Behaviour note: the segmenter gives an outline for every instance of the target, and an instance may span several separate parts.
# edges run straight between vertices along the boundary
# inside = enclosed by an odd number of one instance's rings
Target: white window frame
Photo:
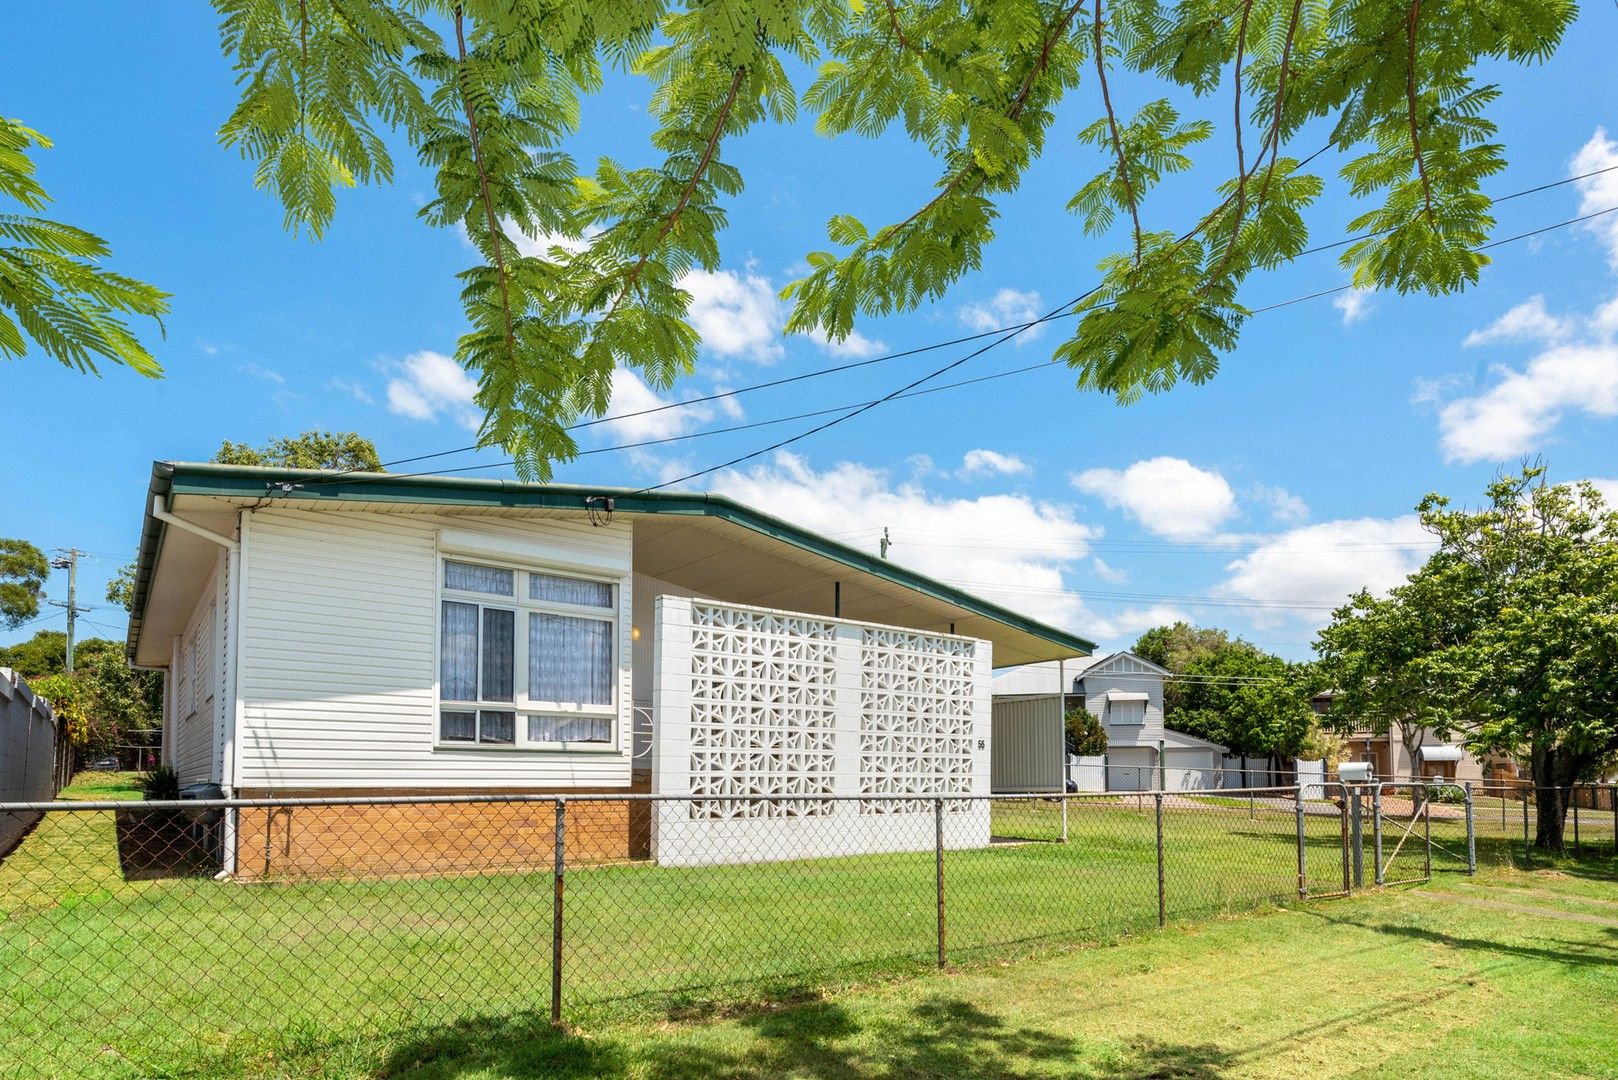
[[[571,754],[620,754],[623,747],[621,652],[622,608],[625,584],[622,576],[479,552],[440,548],[436,556],[433,746],[444,751],[509,753],[524,751],[561,752]],[[565,615],[607,623],[610,648],[610,701],[605,704],[542,701],[529,697],[529,614]],[[477,672],[481,697],[483,610],[489,608],[513,611],[513,700],[508,702],[451,700],[443,697],[443,610],[445,602],[477,605],[479,642]],[[611,590],[611,603],[604,607],[530,599],[529,574],[538,574],[606,584]],[[479,742],[481,715],[474,725],[474,740],[444,740],[443,715],[446,711],[515,713],[512,743]],[[528,738],[529,717],[598,718],[610,721],[608,741],[536,741]],[[509,571],[513,574],[513,594],[509,596],[452,588],[445,584],[448,563],[460,563]]]

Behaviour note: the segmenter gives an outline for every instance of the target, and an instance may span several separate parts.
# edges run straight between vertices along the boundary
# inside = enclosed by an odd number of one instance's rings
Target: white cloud
[[[961,479],[967,479],[987,475],[1006,475],[1023,474],[1029,472],[1029,466],[1018,456],[981,448],[969,450],[964,456],[962,466],[955,476]]]
[[[1465,462],[1500,459],[1532,450],[1572,410],[1603,418],[1618,415],[1618,344],[1608,341],[1588,344],[1555,346],[1537,355],[1521,372],[1499,365],[1493,370],[1500,380],[1483,393],[1450,401],[1439,412],[1441,443],[1447,460]]]
[[[521,255],[548,259],[552,248],[560,248],[567,253],[576,254],[589,248],[591,240],[599,230],[591,228],[582,238],[573,238],[560,233],[545,232],[536,237],[529,237],[516,228],[513,222],[505,221],[507,234]]]
[[[286,384],[286,378],[281,373],[252,362],[240,365],[239,370],[243,373],[262,380],[281,386]]]
[[[1432,552],[1435,543],[1413,514],[1390,519],[1365,518],[1339,520],[1301,527],[1282,533],[1226,566],[1230,576],[1214,590],[1217,595],[1256,602],[1249,618],[1257,626],[1273,626],[1291,619],[1315,628],[1329,622],[1330,610],[1362,587],[1381,593],[1403,581]]]
[[[634,370],[620,367],[614,370],[611,379],[612,393],[606,416],[646,412],[648,415],[632,415],[600,425],[598,429],[607,432],[616,441],[623,443],[665,438],[684,434],[698,423],[711,417],[714,411],[705,405],[668,408],[675,400],[656,393]]]
[[[773,363],[784,355],[782,332],[786,313],[767,277],[748,271],[742,276],[733,271],[709,271],[697,269],[680,278],[679,287],[691,296],[687,317],[701,336],[704,348],[717,356],[746,359],[765,364]]]
[[[1597,127],[1591,139],[1579,150],[1570,163],[1570,175],[1577,175],[1618,166],[1618,143],[1608,138],[1605,128]],[[1577,181],[1576,185],[1581,195],[1580,214],[1590,214],[1605,210],[1618,204],[1618,169]],[[1608,249],[1609,265],[1618,270],[1618,214],[1608,214],[1586,224],[1586,228],[1597,234]]]
[[[1543,295],[1536,295],[1507,311],[1487,327],[1472,331],[1463,342],[1463,347],[1469,348],[1496,342],[1531,341],[1553,343],[1564,340],[1573,332],[1575,320],[1553,316],[1547,311]]]
[[[880,354],[886,351],[888,347],[884,342],[866,337],[856,330],[851,331],[849,335],[840,341],[832,339],[823,330],[816,328],[805,335],[832,356],[850,359],[866,359]]]
[[[1355,287],[1340,293],[1333,299],[1333,305],[1341,314],[1341,323],[1346,326],[1356,323],[1369,316],[1372,310],[1371,300],[1375,290]]]
[[[1247,495],[1255,501],[1268,504],[1271,517],[1277,521],[1288,523],[1301,522],[1309,516],[1309,509],[1305,500],[1281,487],[1258,483],[1248,489]]]
[[[1088,610],[1078,595],[1066,590],[1063,572],[1078,567],[1089,555],[1088,544],[1101,530],[1076,519],[1071,508],[1017,494],[985,494],[966,499],[933,493],[914,480],[895,481],[887,471],[845,461],[819,472],[798,456],[782,451],[769,462],[748,469],[724,471],[713,478],[713,489],[820,533],[879,536],[885,526],[894,541],[889,557],[897,563],[960,585],[967,590],[1031,616],[1094,638],[1125,634],[1145,612],[1105,619]]]
[[[348,394],[361,403],[369,405],[375,402],[368,390],[359,382],[338,377],[332,377],[326,384],[327,388]]]
[[[1092,568],[1097,576],[1110,583],[1118,584],[1127,583],[1129,579],[1129,573],[1122,569],[1113,567],[1097,556],[1092,559]]]
[[[962,307],[959,313],[961,322],[974,331],[987,332],[1006,327],[1032,322],[1043,316],[1040,293],[1033,291],[1025,292],[1010,288],[1001,288],[990,300],[980,303],[970,303]],[[1018,347],[1039,337],[1045,328],[1043,324],[1029,328],[1012,339]]]
[[[429,350],[423,350],[407,357],[396,366],[397,373],[387,384],[386,392],[389,411],[417,420],[435,421],[442,415],[475,432],[480,425],[483,416],[473,403],[477,388],[476,383],[461,366],[448,356]]]
[[[1080,490],[1100,497],[1111,507],[1123,510],[1151,532],[1167,538],[1183,540],[1207,537],[1236,512],[1236,501],[1229,483],[1217,472],[1197,468],[1184,459],[1162,456],[1137,462],[1122,470],[1096,468],[1072,476],[1072,483]]]

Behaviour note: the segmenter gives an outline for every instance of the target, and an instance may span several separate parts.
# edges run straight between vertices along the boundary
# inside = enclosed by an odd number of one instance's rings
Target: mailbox
[[[1338,780],[1344,783],[1368,783],[1371,779],[1371,764],[1367,762],[1343,762],[1338,765]]]

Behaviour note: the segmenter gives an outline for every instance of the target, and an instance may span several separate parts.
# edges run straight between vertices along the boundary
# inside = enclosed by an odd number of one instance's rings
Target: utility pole
[[[91,608],[76,606],[76,573],[78,558],[88,553],[73,548],[59,549],[57,556],[51,559],[51,567],[59,569],[67,569],[69,573],[68,598],[65,603],[58,601],[48,601],[51,605],[65,608],[67,614],[65,672],[70,675],[74,673],[74,653],[76,622],[79,612],[87,612]]]

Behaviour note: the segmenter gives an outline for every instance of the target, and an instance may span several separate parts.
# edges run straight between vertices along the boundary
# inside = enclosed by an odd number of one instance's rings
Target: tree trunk
[[[1546,851],[1561,852],[1564,847],[1564,833],[1571,792],[1571,785],[1576,781],[1579,769],[1576,756],[1564,748],[1542,748],[1535,746],[1532,751],[1530,767],[1535,789],[1537,825],[1535,846]]]

